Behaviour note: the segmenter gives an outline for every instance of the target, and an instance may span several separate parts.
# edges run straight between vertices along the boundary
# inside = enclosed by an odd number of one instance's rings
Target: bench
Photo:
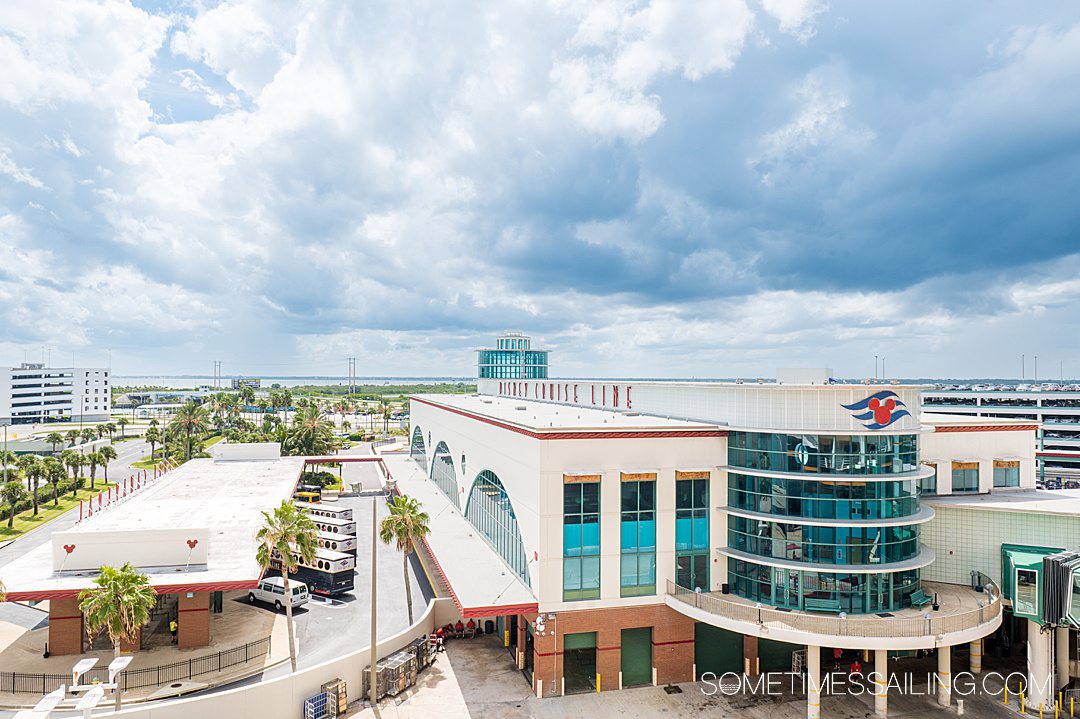
[[[933,602],[934,598],[923,591],[924,590],[919,589],[911,594],[911,602],[913,607],[919,607],[924,606]]]
[[[807,611],[826,612],[838,614],[843,611],[840,599],[823,599],[808,597],[804,597],[804,609]]]

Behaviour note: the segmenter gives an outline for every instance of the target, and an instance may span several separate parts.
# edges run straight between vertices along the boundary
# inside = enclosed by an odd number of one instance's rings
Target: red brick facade
[[[210,613],[209,600],[210,596],[208,592],[193,592],[178,594],[178,646],[182,649],[194,648],[206,646],[210,643]]]
[[[533,626],[534,640],[534,692],[538,681],[542,681],[543,696],[561,694],[563,673],[562,648],[565,634],[597,632],[596,662],[600,691],[620,689],[621,655],[621,634],[623,629],[652,627],[652,658],[657,684],[693,681],[694,645],[694,621],[662,604],[557,612],[555,620],[545,618],[545,632],[541,634],[535,630],[535,614],[519,618],[519,626],[524,627],[523,619],[527,618]],[[558,633],[558,652],[553,631]]]
[[[76,598],[66,598],[50,600],[49,623],[49,636],[48,645],[50,653],[54,655],[73,655],[82,653],[84,632],[83,617]]]

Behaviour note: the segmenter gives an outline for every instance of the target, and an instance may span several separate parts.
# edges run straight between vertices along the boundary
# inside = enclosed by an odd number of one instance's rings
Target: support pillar
[[[937,677],[938,702],[942,707],[947,707],[951,704],[952,687],[951,664],[951,646],[938,646],[937,651],[938,660]]]
[[[1055,659],[1056,689],[1060,690],[1066,686],[1070,680],[1070,631],[1069,627],[1056,627],[1054,641],[1055,645]]]
[[[1027,652],[1028,678],[1026,696],[1026,706],[1035,711],[1041,706],[1048,707],[1053,690],[1052,655],[1051,629],[1045,629],[1037,622],[1029,619],[1027,627]]]
[[[879,717],[886,717],[888,713],[888,650],[878,648],[874,653],[874,661],[873,680],[875,701],[874,699],[875,714]]]
[[[982,671],[983,639],[978,639],[969,643],[970,672],[974,675],[979,675]]]
[[[807,719],[821,719],[821,675],[820,646],[808,645],[806,655],[807,681]]]
[[[196,648],[209,645],[210,641],[209,612],[209,592],[187,592],[178,594],[178,648],[183,649]]]
[[[76,655],[82,653],[84,632],[83,617],[77,598],[50,599],[49,612],[48,646],[51,654],[56,655]]]
[[[757,636],[749,635],[743,635],[744,665],[744,674],[753,677],[760,674],[759,645],[759,640]]]

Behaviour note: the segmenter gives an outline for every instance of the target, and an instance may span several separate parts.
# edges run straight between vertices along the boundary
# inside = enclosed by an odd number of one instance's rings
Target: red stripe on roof
[[[1038,425],[988,425],[984,426],[976,425],[963,425],[961,426],[935,426],[935,433],[958,432],[1010,431],[1034,431],[1038,429]]]

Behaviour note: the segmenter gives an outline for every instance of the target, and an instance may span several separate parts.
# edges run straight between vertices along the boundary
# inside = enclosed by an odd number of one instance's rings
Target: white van
[[[284,608],[284,579],[278,576],[264,578],[256,588],[249,592],[248,599],[251,604],[261,601],[273,605],[278,612]],[[294,609],[305,604],[309,601],[309,594],[307,584],[292,579],[289,584],[292,595],[292,605]]]

